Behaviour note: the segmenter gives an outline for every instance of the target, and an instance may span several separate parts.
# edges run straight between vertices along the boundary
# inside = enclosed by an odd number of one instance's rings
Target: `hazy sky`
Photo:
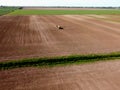
[[[0,5],[15,6],[120,6],[120,0],[0,0]]]

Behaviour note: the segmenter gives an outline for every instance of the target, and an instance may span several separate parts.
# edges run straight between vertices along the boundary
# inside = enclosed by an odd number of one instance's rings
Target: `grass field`
[[[17,10],[9,14],[12,15],[66,15],[64,14],[68,15],[67,14],[71,15],[78,14],[95,14],[102,15],[106,14],[104,15],[109,14],[113,14],[111,15],[116,14],[120,14],[120,10]]]

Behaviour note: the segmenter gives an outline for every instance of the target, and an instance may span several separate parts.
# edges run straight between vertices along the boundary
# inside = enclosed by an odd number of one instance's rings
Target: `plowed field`
[[[54,56],[58,56],[74,54],[81,54],[100,53],[105,53],[109,52],[120,51],[120,23],[117,21],[116,23],[116,18],[111,20],[104,19],[104,18],[100,19],[100,18],[87,15],[32,15],[28,16],[1,16],[0,19],[0,61],[11,60],[15,59],[28,58],[35,57]],[[64,29],[59,31],[56,25],[60,25],[64,27]],[[120,17],[117,17],[117,19],[120,19]]]

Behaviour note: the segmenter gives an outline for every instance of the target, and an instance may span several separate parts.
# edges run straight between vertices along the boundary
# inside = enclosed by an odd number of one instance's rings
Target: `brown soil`
[[[92,17],[88,15],[44,15],[36,16],[38,15],[33,15],[31,16],[1,16],[0,19],[0,61],[11,60],[15,59],[28,58],[34,57],[55,56],[60,56],[74,54],[80,54],[101,53],[107,53],[109,52],[120,51],[120,24],[119,22],[107,21],[103,19],[97,19],[96,17]],[[55,25],[60,25],[65,28],[62,30],[57,30],[59,29]]]
[[[95,17],[99,19],[102,19],[115,22],[120,22],[120,15],[88,15],[94,17]],[[111,17],[112,17],[112,18],[111,19]]]
[[[102,62],[91,64],[87,64],[77,66],[73,65],[75,66],[56,67],[52,68],[24,68],[8,70],[4,71],[0,71],[0,90],[119,90],[120,88],[120,61],[118,60],[114,61],[104,62]]]

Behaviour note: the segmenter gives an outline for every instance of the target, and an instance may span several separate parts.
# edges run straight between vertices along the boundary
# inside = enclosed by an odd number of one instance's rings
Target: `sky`
[[[104,6],[108,7],[109,6],[114,6],[112,7],[116,6],[120,6],[120,0],[0,0],[0,5],[9,6],[90,6],[95,7],[95,6],[99,7]]]

